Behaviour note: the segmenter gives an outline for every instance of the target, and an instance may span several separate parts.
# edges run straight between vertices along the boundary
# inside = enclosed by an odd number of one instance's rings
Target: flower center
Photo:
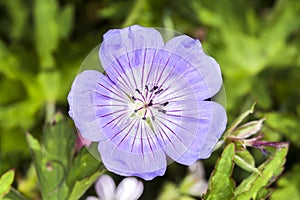
[[[133,104],[132,103],[133,112],[132,116],[139,117],[140,119],[149,121],[150,119],[155,122],[155,113],[159,112],[164,113],[167,111],[163,108],[170,103],[169,102],[165,102],[161,104],[162,103],[155,102],[155,98],[163,92],[162,88],[156,85],[149,89],[148,85],[145,85],[145,87],[142,93],[139,89],[135,89],[136,93],[137,94],[131,97]]]

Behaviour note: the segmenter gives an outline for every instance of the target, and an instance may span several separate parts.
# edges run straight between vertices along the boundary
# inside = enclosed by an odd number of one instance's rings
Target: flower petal
[[[201,108],[197,101],[193,99],[189,100],[182,100],[175,103],[170,103],[168,107],[165,114],[162,114],[156,117],[156,121],[155,126],[159,133],[159,134],[164,136],[162,140],[165,145],[164,149],[167,155],[174,160],[182,164],[188,165],[194,163],[199,157],[199,148],[193,151],[189,150],[192,146],[193,143],[199,135],[203,137],[206,135],[209,126],[209,122],[205,112],[207,108]],[[189,152],[188,157],[189,158],[188,162],[180,160],[181,157],[187,153],[185,152]],[[202,146],[204,142],[203,140],[199,141],[198,145]]]
[[[206,136],[204,145],[201,147],[199,158],[204,159],[208,158],[211,155],[212,151],[219,139],[222,135],[226,128],[227,120],[227,116],[224,107],[219,104],[214,102],[209,102],[213,105],[212,108],[212,116],[209,130]]]
[[[101,200],[114,200],[115,198],[115,192],[116,186],[114,180],[108,175],[104,174],[103,176],[102,174],[98,180],[95,185],[95,189],[97,194],[100,199]]]
[[[101,45],[99,52],[100,60],[105,71],[107,73],[111,80],[122,85],[123,89],[127,92],[133,89],[136,89],[136,86],[132,85],[134,82],[139,85],[140,81],[132,80],[134,78],[138,78],[143,79],[145,67],[145,63],[147,59],[152,61],[153,53],[155,50],[163,47],[164,43],[162,38],[159,32],[152,28],[146,28],[139,26],[135,25],[124,29],[114,30],[108,31],[104,36],[104,40]],[[132,77],[133,74],[127,73],[137,67],[140,67],[142,71],[138,75],[136,74]],[[153,52],[148,53],[149,50]]]
[[[91,141],[98,141],[103,139],[102,129],[101,125],[110,119],[104,118],[106,117],[101,118],[101,114],[106,113],[116,112],[115,109],[123,109],[126,105],[127,102],[122,99],[126,97],[118,91],[108,78],[101,73],[97,71],[93,70],[88,70],[79,74],[74,81],[72,87],[71,91],[68,97],[70,108],[71,117],[72,117],[82,137]],[[115,102],[118,102],[117,107]]]
[[[142,195],[144,187],[143,188],[143,183],[135,178],[131,177],[130,178],[126,178],[121,181],[116,190],[116,199],[119,200],[135,200],[139,198]]]
[[[196,68],[201,77],[204,81],[208,91],[205,93],[203,93],[202,99],[206,99],[211,97],[215,95],[220,89],[222,84],[222,80],[220,68],[217,62],[211,57],[207,55],[203,52],[201,44],[199,40],[191,38],[185,35],[181,35],[174,38],[167,42],[164,49],[173,53],[171,54],[175,54],[183,59],[195,68]]]
[[[142,178],[146,180],[151,180],[157,176],[161,176],[165,173],[166,167],[166,159],[165,154],[162,150],[158,150],[147,153],[134,153],[123,149],[116,146],[111,142],[107,141],[99,141],[98,149],[101,155],[101,159],[106,168],[110,171],[124,176],[137,176]]]
[[[220,105],[214,102],[204,101],[199,104],[200,105],[201,115],[206,119],[204,123],[200,123],[198,126],[198,130],[197,137],[196,136],[191,145],[183,155],[179,158],[176,161],[182,164],[189,165],[193,164],[197,159],[204,159],[209,157],[214,147],[224,131],[226,126],[227,119],[225,109]]]

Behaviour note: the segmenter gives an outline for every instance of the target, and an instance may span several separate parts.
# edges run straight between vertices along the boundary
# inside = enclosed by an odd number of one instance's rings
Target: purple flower
[[[98,197],[99,198],[90,196],[85,200],[136,200],[142,195],[143,189],[144,188],[143,183],[135,178],[132,177],[123,179],[117,188],[114,181],[110,176],[106,175],[102,175],[98,180],[95,185],[95,189],[98,196]]]
[[[109,171],[126,176],[138,176],[149,181],[157,176],[162,176],[165,172],[168,158],[185,165],[190,165],[201,159],[209,157],[216,143],[224,131],[227,122],[225,110],[221,105],[208,100],[218,92],[222,84],[222,79],[219,65],[215,60],[204,53],[200,42],[185,35],[181,35],[164,42],[162,35],[156,30],[135,25],[124,29],[116,29],[108,31],[104,36],[104,40],[100,47],[99,54],[100,60],[106,75],[94,70],[85,70],[77,76],[68,97],[70,108],[69,113],[83,138],[98,143],[98,149],[103,163]]]

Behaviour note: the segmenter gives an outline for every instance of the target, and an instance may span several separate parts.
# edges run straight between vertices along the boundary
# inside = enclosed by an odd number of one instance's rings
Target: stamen
[[[146,117],[143,117],[142,120],[146,120]]]
[[[156,95],[162,92],[163,90],[164,89],[160,89],[160,90],[155,92],[154,94]]]
[[[160,105],[165,106],[169,104],[170,103],[168,101],[162,104]]]
[[[155,121],[155,116],[152,116],[152,120]]]
[[[149,107],[153,105],[153,100],[151,100],[147,106]]]
[[[140,95],[141,93],[139,89],[135,89],[135,91],[137,91]]]
[[[148,85],[145,85],[145,88],[148,92]]]
[[[162,109],[158,109],[158,112],[164,113],[165,115],[166,111],[167,110]]]
[[[136,99],[133,95],[131,98],[135,101]]]
[[[158,86],[154,86],[150,91],[151,92],[156,91],[154,90],[158,89]]]

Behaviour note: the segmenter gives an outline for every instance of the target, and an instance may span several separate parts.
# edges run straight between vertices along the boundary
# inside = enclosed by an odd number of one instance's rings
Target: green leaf
[[[5,199],[3,199],[4,200],[6,199],[7,200],[26,200],[26,198],[19,193],[16,189],[12,188],[11,188],[10,192],[5,196]]]
[[[67,179],[68,184],[70,188],[73,188],[70,195],[69,199],[78,199],[96,180],[101,174],[105,172],[105,167],[104,169],[102,164],[85,148],[81,148],[81,149],[75,158],[71,166]]]
[[[234,199],[237,200],[244,200],[255,199],[259,196],[258,195],[262,188],[267,187],[274,182],[281,173],[283,170],[283,166],[286,160],[285,158],[287,154],[288,150],[287,146],[286,148],[284,148],[276,149],[273,155],[266,161],[258,167],[259,171],[260,171],[261,175],[260,175],[256,173],[251,174],[248,178],[244,179],[241,184],[237,187],[235,191],[235,195]]]
[[[44,95],[44,99],[48,101],[55,102],[55,101],[57,98],[60,91],[60,87],[62,78],[60,73],[58,70],[54,70],[52,71],[47,71],[39,73],[37,77],[38,83],[40,84],[42,91],[41,93]],[[49,84],[50,83],[52,84]]]
[[[272,193],[271,198],[273,200],[283,200],[288,199],[292,200],[296,199],[300,199],[300,190],[299,192],[300,184],[300,172],[299,174],[300,168],[300,163],[296,163],[291,170],[284,174],[278,181],[276,190]]]
[[[55,66],[55,61],[53,57],[53,53],[57,50],[59,41],[62,38],[66,37],[69,33],[72,27],[73,15],[73,7],[69,5],[64,8],[60,8],[57,1],[51,0],[34,0],[34,14],[35,30],[36,48],[39,56],[41,67],[45,69],[53,69]]]
[[[28,22],[29,12],[30,5],[29,7],[26,3],[26,2],[19,0],[15,0],[17,1],[6,1],[5,4],[1,4],[1,6],[6,6],[6,9],[10,11],[8,14],[10,15],[9,25],[6,29],[10,32],[8,33],[7,31],[7,36],[11,38],[13,40],[19,40],[24,32],[24,30],[26,27],[26,22]],[[19,12],[14,12],[17,10]]]
[[[14,170],[11,170],[7,172],[0,177],[0,199],[9,192],[12,182],[13,184],[14,176]]]
[[[99,177],[99,176],[105,172],[104,168],[103,170],[99,170],[90,176],[87,177],[81,180],[75,182],[75,184],[71,193],[69,199],[76,200],[74,199],[79,199],[85,192]]]
[[[18,191],[25,195],[27,197],[31,199],[36,199],[38,195],[39,196],[36,192],[38,188],[38,181],[35,169],[33,163],[29,166],[29,167],[26,173],[26,175],[22,180],[18,182],[18,188],[17,186]]]
[[[34,0],[34,12],[35,28],[36,48],[38,52],[42,68],[52,68],[55,66],[54,61],[52,54],[57,47],[58,43],[59,35],[59,30],[56,19],[56,15],[58,8],[57,1],[51,0]]]
[[[67,4],[63,9],[62,7],[60,14],[59,12],[58,16],[59,14],[58,19],[59,17],[58,21],[60,30],[60,34],[61,38],[66,38],[70,33],[73,27],[74,9],[73,5]]]
[[[261,188],[257,195],[257,199],[261,200],[268,199],[268,198],[274,190],[273,188],[263,188],[265,187]]]
[[[208,191],[205,196],[205,200],[211,200],[228,199],[232,198],[234,194],[234,190],[235,184],[233,180],[232,181],[231,176],[233,169],[233,161],[235,153],[234,143],[230,143],[224,150],[220,158],[217,163],[215,168],[210,178],[208,185]]]
[[[43,199],[47,199],[51,200],[58,199],[67,199],[69,192],[69,188],[66,182],[69,166],[74,152],[75,136],[73,129],[69,126],[67,122],[63,120],[59,113],[55,118],[52,124],[47,124],[44,131],[44,138],[42,146],[41,144],[29,134],[27,134],[27,140],[33,155],[33,159],[34,163],[41,189]]]
[[[85,148],[81,148],[80,152],[78,153],[73,162],[69,171],[70,172],[67,180],[69,185],[72,187],[75,183],[76,181],[80,180],[92,175],[98,171],[98,170],[102,170],[101,168],[102,166],[100,162]]]

